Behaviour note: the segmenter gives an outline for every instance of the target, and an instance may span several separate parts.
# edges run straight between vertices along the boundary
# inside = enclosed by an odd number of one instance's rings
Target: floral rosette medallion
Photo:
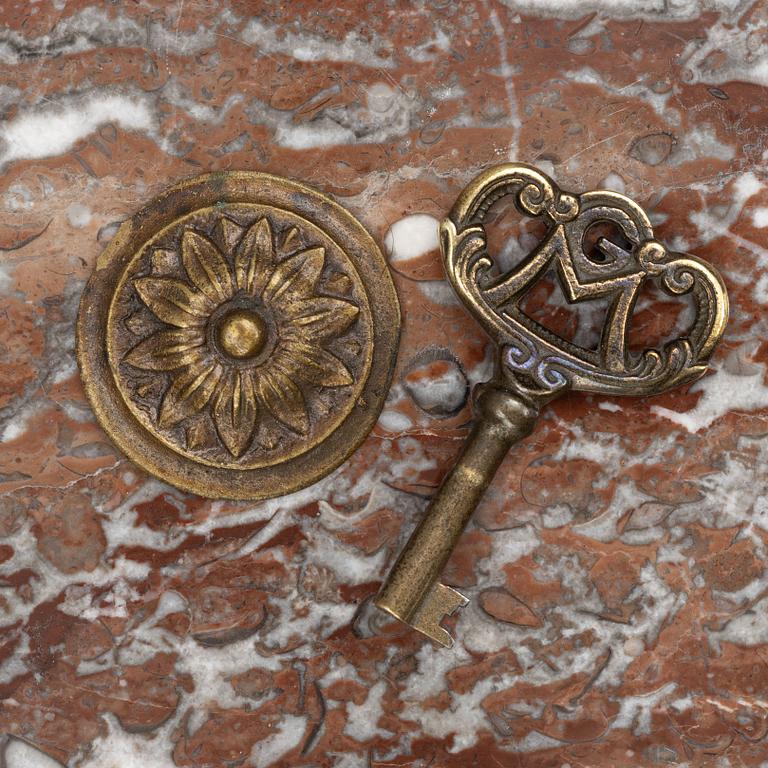
[[[120,449],[136,463],[167,482],[204,496],[257,499],[287,493],[318,480],[342,463],[372,429],[386,397],[396,354],[400,319],[397,298],[383,256],[373,240],[352,215],[325,196],[301,184],[263,173],[229,172],[201,176],[168,189],[122,226],[100,259],[83,296],[78,321],[78,359],[85,388],[100,423]]]

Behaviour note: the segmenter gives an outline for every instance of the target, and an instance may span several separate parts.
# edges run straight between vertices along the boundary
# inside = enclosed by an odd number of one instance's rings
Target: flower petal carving
[[[216,396],[213,409],[213,417],[218,434],[225,446],[235,458],[239,458],[246,450],[253,436],[258,416],[252,376],[249,372],[233,371],[227,377],[224,385]]]
[[[158,422],[160,427],[165,428],[171,426],[188,417],[202,410],[209,402],[221,378],[223,371],[221,365],[214,363],[204,365],[193,365],[175,377],[164,397],[160,407]]]
[[[144,304],[166,327],[142,339],[125,354],[124,361],[144,371],[168,372],[170,381],[158,407],[157,426],[166,430],[201,412],[207,435],[216,434],[218,447],[237,460],[251,451],[260,422],[267,413],[286,430],[302,436],[311,432],[310,414],[325,415],[327,406],[314,407],[317,388],[346,387],[355,383],[350,367],[320,343],[345,332],[360,312],[352,301],[316,293],[326,261],[326,249],[320,245],[286,255],[298,246],[299,230],[275,231],[270,220],[264,216],[246,227],[224,215],[204,233],[187,228],[178,239],[178,252],[168,261],[170,272],[133,279],[133,285]]]
[[[165,330],[156,332],[132,348],[123,360],[128,363],[141,369],[159,371],[170,371],[185,367],[202,361],[205,353],[203,346],[205,342],[204,334],[199,327],[181,329]]]
[[[137,279],[134,284],[139,295],[145,304],[159,320],[179,328],[203,326],[214,307],[204,294],[191,289],[184,283],[176,279],[147,277]]]
[[[232,253],[243,234],[244,228],[234,221],[226,216],[222,216],[218,221],[214,229],[214,233],[218,242],[222,243],[227,254]]]
[[[317,297],[306,301],[295,304],[287,309],[286,313],[290,320],[291,329],[301,336],[311,339],[322,339],[338,335],[345,331],[357,316],[359,312],[358,306],[344,300],[327,297]]]
[[[294,431],[303,435],[309,431],[309,420],[304,397],[300,389],[287,374],[272,366],[267,370],[258,372],[256,380],[256,390],[259,398],[276,419]]]
[[[268,219],[262,218],[251,226],[246,232],[237,247],[234,258],[235,275],[237,287],[255,295],[261,295],[274,269],[275,255],[272,231]]]
[[[297,340],[288,340],[277,350],[275,354],[288,359],[295,376],[309,383],[317,386],[332,387],[346,386],[353,383],[353,379],[348,369],[336,356],[318,346]]]
[[[321,247],[316,247],[300,252],[282,261],[275,269],[264,291],[263,296],[266,301],[290,303],[299,299],[305,299],[312,295],[324,265],[325,249]]]
[[[233,292],[233,287],[228,266],[215,244],[206,237],[192,230],[186,230],[182,238],[182,259],[184,267],[192,283],[213,302],[220,302],[230,297]]]

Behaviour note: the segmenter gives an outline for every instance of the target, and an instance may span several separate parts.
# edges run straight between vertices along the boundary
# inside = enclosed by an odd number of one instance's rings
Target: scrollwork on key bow
[[[441,226],[441,243],[446,271],[456,291],[487,332],[501,344],[501,374],[513,381],[516,388],[537,394],[558,392],[566,388],[614,394],[651,394],[699,377],[706,369],[707,360],[723,332],[728,312],[727,294],[717,271],[695,256],[670,252],[654,238],[652,227],[644,211],[629,198],[611,191],[597,191],[575,195],[562,192],[553,181],[533,167],[511,163],[488,170],[468,185]],[[520,309],[520,303],[529,290],[553,266],[567,301],[575,303],[607,297],[610,302],[599,347],[595,350],[579,347],[543,327]],[[686,337],[667,342],[663,347],[632,354],[627,343],[629,327],[639,292],[646,279],[654,279],[669,295],[693,295],[696,317]],[[525,215],[542,217],[549,227],[544,240],[513,269],[497,276],[495,259],[488,253],[484,219],[493,202],[512,193],[518,210]],[[586,233],[594,224],[606,222],[619,230],[629,245],[628,249],[602,237],[596,244],[605,260],[600,263],[583,251]]]

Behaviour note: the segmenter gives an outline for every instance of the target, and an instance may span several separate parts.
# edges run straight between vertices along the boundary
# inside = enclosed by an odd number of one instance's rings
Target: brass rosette
[[[381,251],[359,222],[330,198],[302,184],[272,175],[252,172],[222,172],[202,176],[173,185],[122,225],[100,259],[82,297],[77,326],[77,357],[85,390],[100,424],[120,450],[144,469],[177,487],[208,497],[262,499],[291,492],[313,483],[339,466],[365,438],[376,422],[389,387],[399,340],[400,312],[394,286]]]

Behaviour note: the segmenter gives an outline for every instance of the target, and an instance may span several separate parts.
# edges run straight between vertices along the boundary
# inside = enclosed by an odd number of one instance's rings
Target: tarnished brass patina
[[[77,356],[85,389],[101,425],[120,449],[135,462],[170,484],[209,497],[260,499],[294,491],[323,477],[348,457],[373,427],[387,394],[396,355],[400,327],[399,304],[385,261],[375,242],[354,217],[329,198],[302,184],[262,173],[222,171],[173,185],[123,225],[100,258],[83,296],[77,325]]]
[[[531,433],[541,406],[569,389],[617,395],[651,395],[699,378],[707,369],[707,361],[723,333],[728,315],[727,293],[718,272],[695,256],[671,252],[655,239],[649,219],[634,201],[616,192],[600,191],[572,194],[561,191],[553,181],[533,167],[509,163],[483,172],[462,192],[441,228],[441,245],[447,276],[469,311],[500,346],[496,378],[474,392],[475,425],[456,465],[451,469],[425,515],[393,567],[376,600],[378,606],[445,646],[452,645],[452,636],[439,624],[443,617],[468,602],[462,594],[438,580],[456,542],[511,445]],[[523,312],[519,306],[529,290],[552,267],[569,303],[608,298],[609,305],[600,343],[595,350],[584,349],[552,333]],[[629,350],[628,330],[640,288],[650,278],[671,295],[692,295],[696,314],[686,337],[671,341],[662,348],[635,353]],[[521,214],[544,219],[548,228],[544,240],[518,265],[505,273],[488,251],[484,219],[493,202],[511,193]],[[618,230],[629,245],[625,248],[603,237],[593,253],[585,247],[586,231],[597,223],[608,223]]]

